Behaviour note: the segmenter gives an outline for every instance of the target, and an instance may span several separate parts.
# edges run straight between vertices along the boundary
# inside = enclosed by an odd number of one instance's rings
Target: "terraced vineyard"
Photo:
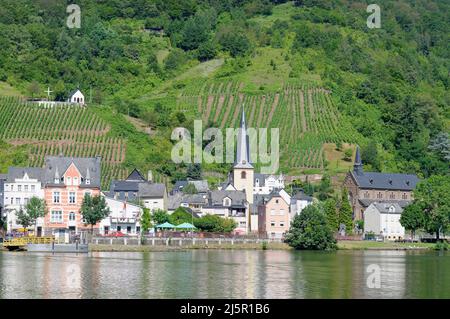
[[[91,156],[102,156],[102,188],[108,187],[109,181],[114,178],[125,178],[127,171],[120,165],[125,161],[126,145],[123,139],[108,136],[109,126],[100,118],[86,108],[70,106],[59,106],[51,108],[46,108],[34,104],[23,102],[15,98],[0,98],[0,139],[15,145],[25,144],[30,145],[29,166],[35,166],[39,167],[43,165],[45,155],[57,155],[86,157]]]
[[[359,138],[358,134],[344,117],[339,113],[330,96],[330,92],[313,86],[298,84],[286,84],[280,92],[255,95],[241,93],[242,84],[235,82],[226,82],[222,83],[197,83],[181,94],[179,101],[179,106],[194,105],[197,113],[205,122],[221,128],[232,127],[237,127],[239,123],[241,106],[245,105],[247,124],[250,127],[280,128],[280,163],[283,171],[311,169],[324,169],[324,162],[323,143],[329,143],[344,142],[353,143]]]

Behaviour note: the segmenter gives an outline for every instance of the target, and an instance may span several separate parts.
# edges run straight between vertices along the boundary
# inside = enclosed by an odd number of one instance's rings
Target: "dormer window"
[[[373,184],[373,179],[371,179],[369,180],[370,184]]]
[[[55,176],[54,182],[55,184],[59,184],[59,178],[56,178]]]
[[[224,198],[223,201],[223,206],[226,206],[227,207],[231,205],[230,198]]]
[[[395,213],[395,207],[394,206],[390,206],[389,208],[389,212],[393,213],[394,211]]]
[[[90,179],[86,179],[86,185],[90,185]]]
[[[392,185],[393,181],[391,180],[389,180],[389,184]]]

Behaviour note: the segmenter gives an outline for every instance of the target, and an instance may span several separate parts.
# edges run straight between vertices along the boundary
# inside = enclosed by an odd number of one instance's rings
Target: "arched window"
[[[247,172],[243,171],[241,173],[241,179],[246,179],[246,173]]]
[[[230,199],[228,198],[224,198],[223,201],[223,206],[230,206]]]

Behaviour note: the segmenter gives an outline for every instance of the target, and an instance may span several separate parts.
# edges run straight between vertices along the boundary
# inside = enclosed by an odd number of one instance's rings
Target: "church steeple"
[[[234,168],[252,168],[249,147],[249,140],[246,126],[244,105],[242,108],[242,114],[240,127],[238,132],[237,151]]]
[[[360,150],[358,145],[357,144],[356,151],[355,160],[353,168],[354,173],[358,175],[362,175],[363,173],[363,166],[360,154]]]

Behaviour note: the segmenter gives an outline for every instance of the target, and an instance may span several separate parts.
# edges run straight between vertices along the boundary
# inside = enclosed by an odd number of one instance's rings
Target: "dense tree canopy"
[[[336,241],[333,236],[333,233],[327,221],[325,213],[320,205],[309,205],[299,214],[295,216],[290,228],[290,229],[286,235],[286,241],[288,244],[296,249],[307,250],[328,250],[336,248]]]
[[[44,90],[49,85],[53,91],[51,99],[65,100],[69,92],[79,86],[90,92],[86,99],[111,107],[113,111],[143,119],[161,132],[158,142],[167,137],[166,131],[178,125],[176,96],[179,85],[177,76],[198,63],[216,58],[223,59],[223,65],[208,77],[243,82],[252,90],[255,82],[264,82],[271,76],[279,76],[274,82],[293,82],[311,79],[332,92],[334,102],[342,115],[346,117],[361,135],[364,160],[374,170],[416,173],[423,177],[447,174],[449,169],[448,117],[450,63],[448,45],[449,16],[450,9],[448,1],[425,1],[387,0],[382,2],[382,29],[367,29],[367,3],[356,0],[343,1],[303,0],[288,4],[283,0],[227,0],[221,1],[199,0],[122,0],[100,1],[79,0],[82,20],[80,29],[67,29],[66,1],[3,0],[0,9],[0,82],[6,82],[31,99],[46,97]],[[182,171],[161,160],[166,155],[155,152],[149,156],[158,166],[159,173],[172,177],[179,176]],[[271,72],[255,62],[255,57],[266,48],[273,48],[279,55],[266,57]],[[183,126],[189,126],[193,116],[189,105]],[[148,158],[139,158],[139,162],[148,162]],[[158,102],[166,108],[157,110]],[[167,93],[167,100],[159,99]],[[149,102],[148,96],[156,97]]]

